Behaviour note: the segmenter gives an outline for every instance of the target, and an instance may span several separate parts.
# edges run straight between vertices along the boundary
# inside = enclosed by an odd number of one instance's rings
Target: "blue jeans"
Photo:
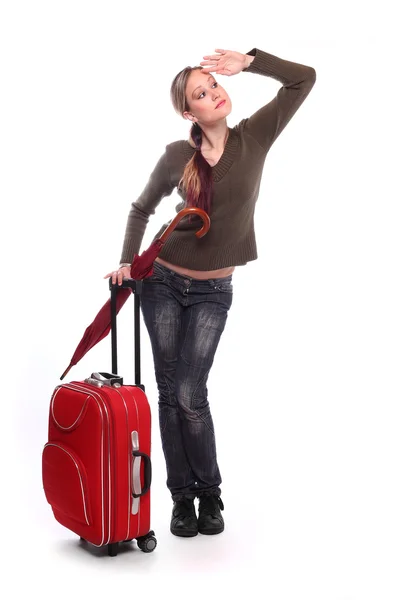
[[[201,280],[186,277],[155,261],[153,274],[143,280],[141,307],[144,321],[150,337],[159,397],[158,403],[160,432],[167,471],[167,486],[171,493],[172,499],[191,498],[205,494],[220,495],[221,477],[217,461],[214,427],[207,397],[207,381],[217,347],[226,322],[233,295],[232,275],[222,278]]]

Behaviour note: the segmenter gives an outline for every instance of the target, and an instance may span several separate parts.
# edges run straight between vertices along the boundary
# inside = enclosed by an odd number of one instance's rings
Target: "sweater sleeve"
[[[140,246],[148,223],[150,215],[154,214],[156,208],[164,197],[169,196],[175,187],[171,181],[167,160],[166,151],[160,158],[151,174],[148,182],[138,199],[131,204],[131,208],[127,218],[127,222],[120,261],[120,263],[131,263],[135,253],[139,253]]]
[[[248,67],[241,72],[250,72],[273,78],[283,84],[279,89],[276,96],[268,103],[242,122],[245,131],[255,139],[267,152],[309,94],[316,80],[316,73],[314,68],[279,58],[261,50],[255,48],[246,54],[256,56]]]

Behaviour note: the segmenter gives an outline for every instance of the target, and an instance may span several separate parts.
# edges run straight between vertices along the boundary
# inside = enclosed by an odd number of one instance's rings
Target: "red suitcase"
[[[150,407],[143,387],[140,383],[140,351],[139,338],[141,281],[125,280],[122,287],[131,287],[134,292],[135,332],[135,385],[123,385],[123,379],[117,375],[116,321],[116,297],[118,286],[110,284],[112,303],[112,373],[95,373],[84,381],[76,381],[56,386],[50,401],[48,441],[44,447],[42,457],[42,472],[44,492],[58,522],[95,546],[107,546],[110,557],[117,555],[119,542],[136,539],[140,549],[147,553],[153,551],[156,546],[155,533],[150,530],[151,440],[151,420]]]

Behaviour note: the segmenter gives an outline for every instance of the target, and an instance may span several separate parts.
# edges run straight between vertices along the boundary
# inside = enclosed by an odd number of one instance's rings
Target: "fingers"
[[[221,49],[215,49],[215,52],[221,53],[216,55],[207,55],[203,56],[204,60],[200,62],[200,65],[204,67],[201,71],[202,73],[207,74],[211,72],[219,72],[219,74],[222,74],[222,68],[219,64],[220,59],[224,58],[224,54],[228,51]]]
[[[211,61],[201,61],[200,64],[203,68],[202,71],[205,72],[215,71],[218,67],[219,69],[219,65],[218,63],[214,63]]]
[[[120,270],[116,270],[118,271],[113,271],[104,276],[104,280],[110,277],[112,278],[112,284],[115,285],[117,281],[117,285],[122,285],[123,279],[124,279],[124,275],[122,271]]]
[[[116,279],[118,276],[118,271],[113,271],[102,277],[105,279],[106,279],[112,276],[112,281],[114,285]]]
[[[224,55],[228,52],[225,50],[217,49],[214,51],[219,53],[220,54],[211,55],[207,55],[203,56],[203,60],[204,59],[212,61],[214,60],[217,61],[222,58],[224,57]]]
[[[121,285],[123,280],[123,273],[120,271],[116,271],[113,273],[112,280],[113,285],[117,282],[118,285]]]
[[[200,65],[204,68],[200,71],[204,74],[208,74],[212,72],[216,72],[219,67],[219,63],[218,62],[219,58],[222,58],[219,56],[207,56],[209,55],[202,57],[207,60],[200,61]]]
[[[220,58],[219,54],[224,55],[227,51],[223,49],[215,49],[215,52],[220,53],[216,55],[209,55],[202,57],[205,58],[211,58],[209,59],[218,58],[216,59]]]

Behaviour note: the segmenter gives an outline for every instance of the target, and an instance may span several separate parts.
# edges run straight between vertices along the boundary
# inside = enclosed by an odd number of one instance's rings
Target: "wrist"
[[[245,62],[244,69],[247,69],[253,61],[255,57],[255,56],[250,55],[246,54],[245,57]]]
[[[131,267],[131,263],[120,263],[119,266],[119,268],[126,267]]]

